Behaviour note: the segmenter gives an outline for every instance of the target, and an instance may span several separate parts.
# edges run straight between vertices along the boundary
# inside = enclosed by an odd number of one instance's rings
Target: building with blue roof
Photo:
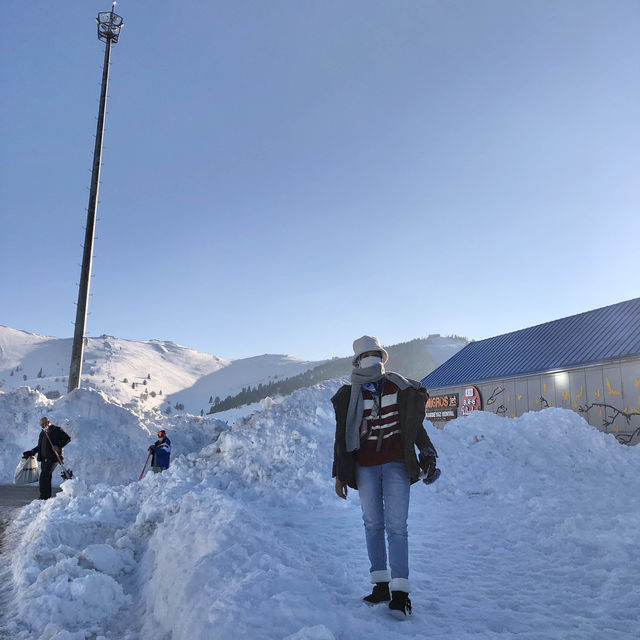
[[[490,411],[506,417],[516,417],[528,411],[551,407],[561,407],[578,411],[591,424],[604,431],[613,433],[624,444],[634,444],[640,441],[640,297],[630,300],[495,337],[470,343],[422,380],[430,395],[426,416],[436,424],[479,410]]]

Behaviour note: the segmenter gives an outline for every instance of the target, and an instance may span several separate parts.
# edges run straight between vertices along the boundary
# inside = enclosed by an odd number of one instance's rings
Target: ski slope
[[[287,378],[301,373],[320,363],[300,360],[290,355],[267,354],[241,359],[233,360],[199,352],[172,342],[159,340],[133,341],[107,336],[86,339],[81,387],[102,391],[122,404],[139,405],[141,410],[157,408],[164,412],[169,405],[173,413],[176,404],[182,404],[185,412],[196,414],[202,409],[206,413],[210,406],[209,399],[237,394],[244,386],[270,383],[275,377]],[[6,327],[0,325],[0,390],[10,391],[25,385],[46,392],[66,393],[72,340],[41,336]]]
[[[73,433],[74,439],[64,452],[76,475],[54,500],[27,505],[10,528],[6,542],[9,561],[0,578],[11,587],[0,624],[0,636],[19,640],[140,639],[235,639],[340,640],[364,638],[536,639],[636,639],[639,626],[637,579],[640,559],[635,551],[640,523],[640,448],[622,447],[613,436],[598,432],[574,412],[551,408],[512,420],[481,412],[449,423],[444,431],[428,428],[440,455],[441,477],[433,486],[413,485],[409,523],[413,616],[404,623],[388,617],[383,604],[369,609],[359,600],[368,590],[368,567],[358,497],[352,490],[346,502],[334,496],[331,466],[334,423],[330,400],[338,382],[298,391],[278,403],[267,403],[231,425],[206,417],[166,416],[161,422],[175,446],[170,470],[135,481],[155,425],[95,391],[80,391],[53,402],[25,390],[0,395],[0,412],[5,444],[13,439],[31,442],[37,431],[31,418],[40,414],[44,405]],[[106,431],[108,448],[117,448],[123,462],[103,460]],[[30,422],[25,435],[18,414]],[[0,457],[3,469],[12,460]]]

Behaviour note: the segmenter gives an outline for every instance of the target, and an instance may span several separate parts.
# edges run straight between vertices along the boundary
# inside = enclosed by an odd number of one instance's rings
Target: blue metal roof
[[[491,338],[470,343],[422,380],[422,384],[427,388],[438,388],[497,379],[514,377],[570,368],[640,356],[640,297],[627,301]]]

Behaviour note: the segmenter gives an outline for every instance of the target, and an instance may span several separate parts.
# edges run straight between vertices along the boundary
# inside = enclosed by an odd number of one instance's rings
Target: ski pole
[[[147,458],[144,465],[141,473],[139,477],[139,481],[141,480],[146,470],[147,464],[152,454],[152,451],[149,451]]]

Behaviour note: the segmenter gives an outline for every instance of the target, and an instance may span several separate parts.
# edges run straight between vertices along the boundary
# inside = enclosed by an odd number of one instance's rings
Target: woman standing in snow
[[[403,618],[411,614],[407,526],[410,486],[419,479],[422,471],[426,483],[433,482],[439,475],[436,465],[437,454],[423,426],[427,391],[419,383],[383,369],[389,355],[381,346],[377,338],[365,335],[355,341],[350,385],[343,385],[332,398],[336,416],[333,471],[336,495],[346,500],[348,487],[359,490],[373,591],[363,598],[367,605],[390,601],[389,608],[396,617]],[[385,528],[387,533],[390,571],[387,567],[387,549],[385,541]],[[418,461],[415,451],[416,445],[420,452]]]

